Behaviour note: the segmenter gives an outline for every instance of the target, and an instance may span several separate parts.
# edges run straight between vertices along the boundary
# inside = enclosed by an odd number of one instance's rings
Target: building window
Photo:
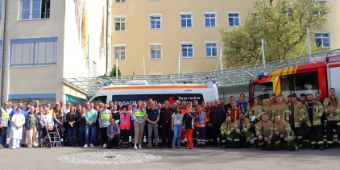
[[[126,18],[124,17],[116,17],[114,18],[115,26],[115,31],[124,31],[126,28]]]
[[[116,3],[125,3],[127,1],[125,0],[115,0]]]
[[[330,48],[330,42],[329,33],[315,33],[315,42],[317,47],[328,48]]]
[[[10,61],[10,65],[12,66],[31,65],[43,65],[56,64],[57,54],[57,37],[50,37],[48,38],[41,38],[19,39],[15,39],[11,40]]]
[[[181,28],[191,28],[192,26],[192,15],[190,14],[181,14],[180,18],[181,20]]]
[[[316,3],[323,6],[327,6],[327,0],[314,0],[315,2]],[[315,11],[314,10],[313,15],[318,16],[324,16],[328,13],[321,11]]]
[[[215,27],[216,25],[216,14],[214,13],[206,13],[204,14],[205,20],[205,27]]]
[[[124,60],[126,59],[126,46],[115,46],[114,49],[115,59]]]
[[[194,53],[193,48],[193,43],[183,43],[181,44],[182,58],[192,58],[193,56],[193,51]]]
[[[151,16],[150,17],[150,28],[153,29],[161,29],[161,16],[159,15],[153,15]]]
[[[217,49],[217,42],[207,42],[206,44],[205,42],[206,56],[209,57],[216,57],[218,55],[217,52],[218,54]]]
[[[228,13],[228,19],[230,28],[231,27],[235,27],[240,25],[240,20],[239,13],[237,12],[230,12],[232,13]]]
[[[162,45],[160,44],[151,44],[150,47],[150,55],[151,59],[158,59],[162,58]]]
[[[50,0],[20,0],[20,14],[19,18],[22,20],[40,19],[45,18],[49,18],[50,16]]]

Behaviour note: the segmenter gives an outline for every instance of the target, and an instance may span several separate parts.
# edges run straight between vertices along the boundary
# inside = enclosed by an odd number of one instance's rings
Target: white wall
[[[5,55],[8,72],[5,73],[5,96],[7,101],[8,94],[18,94],[41,93],[57,93],[57,98],[61,98],[62,86],[62,68],[63,46],[64,38],[63,40],[64,28],[64,1],[51,1],[51,9],[50,18],[46,19],[32,20],[22,21],[24,20],[18,20],[19,12],[19,0],[7,0],[8,4],[6,34],[6,51]],[[31,38],[40,38],[42,37],[57,37],[57,57],[56,64],[52,65],[44,66],[14,67],[9,67],[10,53],[10,40],[14,39]]]
[[[87,17],[87,30],[89,42],[89,47],[83,46],[81,44],[82,38],[79,38],[75,9],[76,9],[75,4],[73,0],[66,1],[65,18],[65,26],[64,59],[63,78],[71,78],[93,76],[104,74],[105,70],[105,47],[101,54],[100,45],[101,41],[102,15],[106,13],[101,10],[105,9],[105,0],[85,1],[85,11],[87,11],[87,15],[85,14],[86,19]],[[97,62],[96,63],[96,67],[93,67],[93,61]],[[85,51],[90,51],[87,55]],[[96,71],[92,70],[97,67]],[[80,0],[78,1],[82,2],[85,0]]]

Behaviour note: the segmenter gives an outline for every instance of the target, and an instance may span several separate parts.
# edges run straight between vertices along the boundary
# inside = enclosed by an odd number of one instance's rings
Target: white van
[[[89,100],[92,102],[107,102],[113,101],[118,104],[119,103],[127,104],[135,102],[139,100],[145,101],[151,98],[152,99],[159,102],[163,102],[167,100],[171,103],[176,100],[185,101],[191,101],[196,100],[200,103],[204,101],[206,102],[210,102],[218,99],[218,92],[216,84],[151,84],[153,85],[146,84],[140,85],[136,85],[114,85],[103,87]]]

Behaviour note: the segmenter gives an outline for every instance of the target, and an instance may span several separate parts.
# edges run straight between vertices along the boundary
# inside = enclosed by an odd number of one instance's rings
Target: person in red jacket
[[[205,142],[206,126],[207,116],[203,109],[200,105],[198,105],[195,117],[195,126],[197,137],[197,145],[202,147],[205,146],[206,140]]]
[[[235,122],[238,120],[239,120],[239,116],[241,112],[241,110],[238,106],[237,108],[237,103],[234,99],[232,102],[231,100],[231,106],[227,111],[227,116],[232,118],[232,121]]]
[[[185,135],[187,139],[187,141],[186,148],[189,149],[193,149],[194,145],[193,146],[193,141],[192,137],[193,133],[193,121],[195,117],[194,110],[191,108],[193,107],[187,106],[186,111],[186,113],[183,118],[184,120],[184,129]]]

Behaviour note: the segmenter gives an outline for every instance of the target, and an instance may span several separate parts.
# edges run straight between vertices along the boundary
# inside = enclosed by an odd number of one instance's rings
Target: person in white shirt
[[[22,108],[18,106],[17,111],[12,117],[11,120],[11,131],[10,135],[11,141],[12,142],[11,147],[12,149],[16,149],[20,148],[20,142],[22,138],[23,130],[23,126],[25,123],[25,117],[23,113],[22,112]]]

